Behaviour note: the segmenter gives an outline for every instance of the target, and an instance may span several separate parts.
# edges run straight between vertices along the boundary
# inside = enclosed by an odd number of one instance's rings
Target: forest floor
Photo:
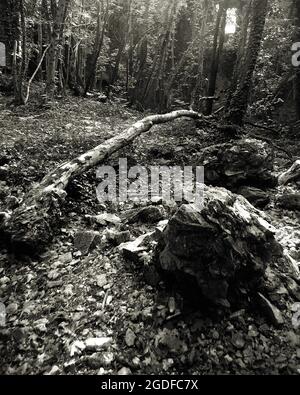
[[[171,291],[161,282],[156,286],[149,285],[145,278],[142,264],[125,259],[119,249],[108,242],[103,242],[83,256],[74,247],[74,236],[78,230],[96,230],[105,235],[107,227],[88,223],[85,216],[108,212],[118,216],[135,205],[129,202],[121,206],[98,203],[95,191],[97,184],[95,170],[91,170],[71,185],[65,211],[65,224],[47,251],[36,259],[19,259],[4,250],[0,250],[0,301],[4,303],[7,315],[6,326],[0,329],[0,374],[114,374],[118,373],[149,374],[175,373],[194,374],[300,374],[300,329],[292,325],[292,315],[296,313],[297,303],[287,302],[283,307],[284,325],[278,329],[269,324],[259,312],[242,310],[222,319],[215,319],[186,305],[175,291]],[[0,212],[8,195],[19,199],[54,166],[75,156],[119,133],[144,115],[129,109],[122,103],[104,103],[72,97],[58,102],[51,108],[32,106],[15,108],[7,105],[7,99],[0,98],[0,153],[9,156],[9,177],[0,183]],[[192,160],[203,147],[225,141],[225,136],[208,128],[197,128],[192,120],[179,120],[152,129],[109,160],[109,164],[117,165],[119,157],[128,157],[128,166],[136,164],[148,165],[197,164]],[[300,250],[299,213],[279,209],[272,203],[265,209],[278,231],[277,237],[293,256]],[[112,229],[129,230],[133,238],[153,230],[157,224],[132,224],[109,224]],[[287,168],[290,163],[285,154],[279,151],[276,154],[276,171]],[[298,155],[300,146],[284,138],[284,147],[293,155]],[[96,337],[102,345],[101,350],[85,340]],[[170,216],[174,208],[165,208]]]

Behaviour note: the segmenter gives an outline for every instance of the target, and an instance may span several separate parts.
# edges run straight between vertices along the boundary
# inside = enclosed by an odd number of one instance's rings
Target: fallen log
[[[297,160],[288,170],[279,176],[278,181],[279,185],[285,185],[292,181],[300,179],[300,160]]]
[[[111,155],[125,146],[129,144],[140,135],[150,130],[152,126],[168,122],[183,117],[188,117],[194,119],[206,118],[197,112],[186,110],[179,110],[165,114],[148,116],[135,124],[118,135],[106,141],[94,148],[70,161],[59,166],[49,174],[37,185],[33,188],[25,198],[23,203],[13,212],[12,216],[4,232],[9,236],[11,248],[15,252],[30,254],[34,254],[42,250],[50,243],[62,221],[62,215],[61,208],[66,195],[65,189],[70,180],[102,162]]]

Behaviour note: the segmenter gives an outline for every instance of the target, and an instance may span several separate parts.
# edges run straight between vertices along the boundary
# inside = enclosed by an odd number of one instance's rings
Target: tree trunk
[[[188,117],[194,119],[199,119],[203,116],[193,111],[182,110],[160,115],[148,116],[120,134],[108,140],[91,150],[68,162],[61,165],[45,177],[38,186],[32,189],[24,200],[24,203],[14,211],[6,232],[10,235],[11,245],[14,251],[24,252],[30,254],[43,250],[52,239],[61,221],[61,209],[62,203],[66,194],[65,189],[70,180],[102,162],[115,152],[129,144],[137,137],[143,133],[150,130],[153,125],[165,123],[181,117]]]
[[[94,46],[93,53],[89,62],[88,63],[86,82],[85,90],[85,94],[94,87],[97,71],[97,65],[98,59],[102,49],[104,39],[104,35],[107,22],[108,18],[109,6],[109,1],[107,0],[105,14],[102,21],[101,13],[103,12],[103,2],[99,0],[98,5],[97,15],[98,13],[97,21],[97,25],[95,41]],[[102,23],[102,30],[101,27],[101,21]]]
[[[42,22],[38,22],[37,31],[38,29],[38,51],[39,49],[38,58],[38,63],[40,63],[42,58],[43,58],[43,29]],[[41,82],[43,79],[43,69],[42,64],[41,67],[39,69],[39,78]]]
[[[128,19],[127,36],[127,41],[129,45],[128,54],[127,52],[126,71],[126,88],[127,96],[131,85],[131,81],[133,76],[133,19],[132,0],[129,3],[128,7],[129,7],[128,13],[129,13]]]
[[[299,66],[295,68],[295,77],[293,81],[294,87],[294,98],[297,120],[300,120],[300,68]],[[300,0],[294,0],[295,24],[294,42],[300,42]]]
[[[219,67],[219,64],[223,49],[225,38],[225,31],[227,15],[228,0],[224,0],[224,2],[219,5],[219,9],[216,23],[214,40],[212,61],[210,70],[209,85],[207,95],[209,97],[214,97],[216,89],[216,85]],[[213,105],[213,100],[208,99],[206,107],[206,114],[209,115],[212,113]]]
[[[171,34],[172,24],[176,7],[176,3],[174,0],[170,0],[166,7],[164,22],[163,27],[163,31],[157,46],[155,56],[153,62],[152,68],[146,82],[144,92],[142,98],[142,104],[146,105],[159,110],[159,111],[166,107],[167,101],[165,90],[162,86],[163,84],[162,80],[167,58],[169,41]]]
[[[149,18],[150,0],[146,1],[144,16],[143,14],[144,24],[144,36],[138,46],[138,65],[137,70],[135,74],[136,83],[131,96],[130,97],[131,102],[135,103],[140,104],[140,97],[143,91],[145,74],[144,70],[147,63],[148,51],[148,36]]]
[[[238,80],[242,78],[243,66],[245,59],[245,50],[247,43],[248,33],[248,29],[250,20],[251,4],[252,0],[250,0],[246,7],[245,11],[242,9],[240,9],[240,13],[241,27],[239,33],[239,38],[236,61],[232,76],[231,83],[227,97],[226,104],[226,111],[229,111],[231,101],[234,94],[237,88]]]
[[[285,185],[292,181],[300,180],[300,160],[297,160],[291,167],[290,169],[280,175],[278,179],[279,185]]]
[[[192,108],[198,111],[199,109],[200,103],[199,99],[202,94],[203,78],[204,60],[205,44],[205,39],[207,28],[207,23],[209,7],[209,3],[208,0],[204,0],[202,14],[200,34],[200,40],[199,38],[200,45],[198,59],[198,66],[196,83],[192,91],[191,98],[191,108]]]
[[[24,99],[24,95],[23,88],[25,76],[26,68],[26,54],[27,48],[26,29],[25,10],[23,0],[19,0],[17,4],[17,13],[19,16],[16,20],[20,20],[19,31],[19,40],[15,41],[13,60],[14,89],[15,102],[17,105],[21,105],[25,103]]]
[[[230,122],[241,126],[247,111],[248,103],[252,85],[253,75],[255,69],[263,35],[268,5],[268,0],[254,0],[252,5],[251,20],[251,26],[247,50],[246,53],[244,77],[239,82],[231,102],[229,111],[226,117]]]
[[[59,0],[57,7],[55,1],[51,0],[51,6],[52,14],[54,22],[52,30],[51,39],[48,55],[47,74],[47,79],[46,92],[49,99],[53,99],[56,87],[56,74],[58,58],[59,51],[58,50],[59,41],[62,35],[64,29],[64,25],[70,0]]]
[[[128,34],[129,22],[131,11],[131,6],[132,0],[124,0],[123,10],[124,14],[127,18],[124,29],[124,34],[122,38],[120,40],[118,51],[116,58],[114,67],[112,71],[111,78],[111,84],[113,84],[118,80],[119,76],[119,70],[121,62],[127,42],[128,38]]]

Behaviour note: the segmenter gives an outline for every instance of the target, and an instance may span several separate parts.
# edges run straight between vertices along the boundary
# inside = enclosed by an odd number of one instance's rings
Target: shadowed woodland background
[[[194,109],[202,110],[209,114],[215,109],[222,107],[229,113],[229,107],[245,106],[244,102],[249,102],[251,115],[259,117],[274,117],[285,122],[292,121],[299,118],[298,97],[299,84],[297,71],[291,65],[291,43],[299,40],[299,1],[277,0],[270,2],[267,14],[267,1],[230,0],[226,1],[154,1],[123,0],[83,1],[17,1],[1,0],[0,39],[6,46],[6,68],[1,70],[5,75],[14,74],[15,103],[27,101],[27,85],[42,58],[41,65],[34,80],[46,84],[45,93],[50,100],[55,94],[64,95],[70,89],[75,93],[82,96],[95,89],[121,95],[139,110],[149,109],[160,112],[166,111],[175,105],[186,106],[192,105]],[[200,99],[208,97],[219,97],[217,101]],[[260,43],[262,49],[258,55]],[[252,75],[256,64],[256,72]],[[250,83],[252,90],[248,92]]]

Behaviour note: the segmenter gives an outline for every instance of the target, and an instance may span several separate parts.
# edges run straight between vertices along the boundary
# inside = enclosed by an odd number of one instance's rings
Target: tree
[[[85,95],[88,91],[88,90],[93,88],[95,81],[97,70],[97,64],[100,53],[102,49],[104,39],[105,29],[107,24],[109,13],[109,0],[106,1],[106,9],[104,10],[103,0],[98,0],[97,7],[97,26],[94,45],[93,52],[90,57],[88,62],[86,82],[85,91]]]
[[[200,30],[199,34],[200,38],[199,41],[200,43],[199,48],[198,63],[198,67],[196,79],[196,83],[192,91],[191,98],[191,107],[198,110],[200,102],[199,101],[200,95],[202,91],[203,81],[204,61],[205,43],[205,39],[207,28],[207,22],[208,16],[209,4],[208,0],[204,0],[201,11],[201,15],[199,19],[201,19],[200,24]]]
[[[213,97],[215,93],[216,89],[217,76],[218,74],[220,60],[222,53],[224,44],[225,36],[226,19],[227,15],[227,11],[229,0],[224,0],[219,6],[216,23],[214,35],[213,52],[210,70],[209,82],[208,91],[207,93],[209,97]],[[213,99],[207,99],[206,114],[210,115],[212,113],[213,103]]]
[[[23,0],[17,0],[15,11],[16,15],[15,20],[17,22],[18,30],[18,38],[15,39],[13,55],[13,70],[14,88],[15,104],[25,104],[25,101],[23,88],[26,71],[27,51],[26,23],[25,16],[25,6]]]
[[[70,0],[59,0],[57,4],[56,1],[51,0],[51,13],[53,21],[52,31],[51,32],[50,45],[48,53],[47,66],[47,77],[46,92],[49,99],[53,99],[56,87],[56,75],[57,67],[59,52],[59,44],[61,39],[63,35],[65,23],[70,2]],[[45,7],[47,4],[45,1]]]
[[[228,110],[233,96],[237,88],[237,85],[243,69],[243,65],[245,60],[245,50],[247,42],[248,36],[248,30],[250,19],[251,6],[252,0],[248,0],[247,4],[240,3],[240,7],[238,9],[238,21],[239,19],[238,28],[238,33],[237,56],[231,80],[231,84],[227,95],[226,110]]]
[[[300,67],[296,67],[295,69],[295,73],[293,82],[294,88],[294,97],[297,120],[300,120]],[[294,9],[295,30],[294,35],[294,42],[300,42],[300,0],[295,0],[293,1]]]
[[[238,82],[236,91],[233,95],[228,113],[227,112],[226,118],[231,122],[238,125],[242,124],[247,111],[248,103],[252,85],[253,74],[255,69],[258,56],[261,45],[267,12],[268,4],[268,0],[253,0],[251,12],[251,24],[245,59],[245,64]]]

